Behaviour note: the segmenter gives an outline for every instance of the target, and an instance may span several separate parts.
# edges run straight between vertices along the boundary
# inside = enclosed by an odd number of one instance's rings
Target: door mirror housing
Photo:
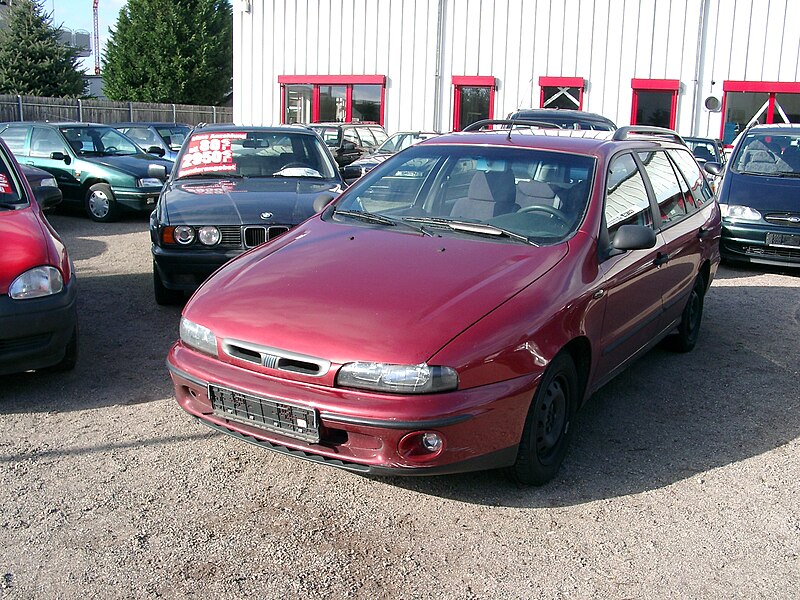
[[[321,192],[314,200],[312,206],[315,214],[322,212],[331,202],[337,198],[337,194],[330,192]]]
[[[356,149],[356,147],[354,143],[349,141],[345,141],[342,145],[342,149],[345,151],[352,151]]]
[[[617,231],[612,242],[612,248],[617,251],[624,252],[622,251],[645,249],[653,248],[656,244],[656,234],[652,227],[640,225],[621,225]]]
[[[159,179],[163,181],[167,179],[167,173],[165,165],[155,164],[149,164],[147,173],[148,177],[155,178]]]
[[[51,152],[50,157],[53,160],[59,160],[63,162],[68,165],[71,163],[71,158],[65,153],[56,151],[58,152]]]
[[[162,148],[158,146],[151,146],[147,148],[146,152],[149,154],[155,155],[161,157],[165,156],[165,150]]]
[[[722,175],[724,169],[723,165],[717,162],[706,162],[703,166],[704,171],[716,177]]]

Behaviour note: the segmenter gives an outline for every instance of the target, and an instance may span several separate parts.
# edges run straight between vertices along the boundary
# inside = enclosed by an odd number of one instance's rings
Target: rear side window
[[[615,157],[611,162],[607,179],[607,189],[605,207],[605,218],[609,236],[609,241],[613,241],[614,235],[621,225],[632,224],[652,226],[653,218],[649,200],[642,176],[632,155],[627,153]]]
[[[372,148],[376,145],[376,141],[373,135],[371,130],[368,128],[363,128],[359,130],[359,134],[363,143],[364,147]]]
[[[706,179],[697,163],[688,150],[678,149],[671,149],[666,151],[673,160],[686,181],[690,189],[695,202],[696,206],[701,207],[713,199],[713,193],[707,183]]]
[[[18,156],[28,155],[25,152],[25,143],[29,127],[23,126],[10,126],[3,131],[0,135],[13,153]]]
[[[687,207],[686,198],[680,185],[678,176],[675,172],[664,151],[656,152],[642,152],[638,153],[640,159],[643,163],[655,195],[660,214],[661,223],[665,226],[686,216],[694,208],[693,204]]]
[[[375,137],[377,144],[382,144],[389,137],[386,133],[382,128],[376,127],[371,127],[369,129]]]
[[[357,146],[361,146],[361,141],[358,135],[356,130],[352,128],[347,128],[343,130],[343,136],[345,141],[353,143]]]

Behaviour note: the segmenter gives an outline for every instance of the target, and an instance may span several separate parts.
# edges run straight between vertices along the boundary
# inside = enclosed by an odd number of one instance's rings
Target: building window
[[[724,81],[722,86],[724,91],[722,110],[724,117],[720,136],[726,145],[732,144],[737,135],[751,124],[793,123],[800,122],[800,83],[786,82]]]
[[[539,77],[539,84],[541,88],[540,103],[540,108],[550,108],[582,110],[583,104],[583,93],[586,81],[582,78],[566,77]]]
[[[490,77],[453,76],[454,92],[454,111],[453,130],[458,131],[463,130],[466,126],[479,120],[492,118],[494,111],[494,98],[496,86],[495,79]]]
[[[354,76],[279,76],[278,81],[281,87],[282,101],[282,123],[341,122],[374,122],[383,125],[384,118],[385,76],[358,75]]]
[[[631,124],[648,125],[674,129],[676,124],[677,98],[680,85],[679,80],[651,79],[632,79],[633,96]]]

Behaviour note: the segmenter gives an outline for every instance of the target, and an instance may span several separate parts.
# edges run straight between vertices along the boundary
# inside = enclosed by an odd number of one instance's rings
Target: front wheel
[[[558,471],[566,454],[572,434],[572,423],[578,403],[578,379],[575,365],[569,354],[561,353],[554,358],[546,370],[540,382],[527,415],[516,462],[511,468],[511,475],[518,482],[531,485],[542,485],[552,479]]]
[[[91,186],[87,191],[85,198],[85,209],[89,217],[93,220],[99,222],[111,222],[117,220],[119,212],[119,207],[111,188],[108,184],[103,183],[99,183]]]

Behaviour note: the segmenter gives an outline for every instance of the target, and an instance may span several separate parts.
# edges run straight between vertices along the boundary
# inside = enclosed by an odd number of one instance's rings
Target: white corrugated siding
[[[495,116],[499,118],[519,107],[539,106],[539,76],[583,77],[586,81],[583,109],[607,115],[621,125],[631,123],[632,78],[680,80],[676,129],[685,134],[719,136],[722,115],[705,110],[703,100],[711,94],[721,99],[724,80],[797,81],[800,43],[800,0],[495,0],[443,0],[445,22],[441,62],[442,95],[436,122],[436,49],[439,0],[249,0],[250,12],[244,12],[245,0],[234,0],[234,120],[244,124],[277,124],[281,119],[280,75],[386,75],[385,120],[386,130],[429,129],[450,130],[453,118],[453,75],[496,77]],[[700,40],[705,39],[704,61],[700,65]],[[707,20],[701,32],[703,8],[707,3]]]

